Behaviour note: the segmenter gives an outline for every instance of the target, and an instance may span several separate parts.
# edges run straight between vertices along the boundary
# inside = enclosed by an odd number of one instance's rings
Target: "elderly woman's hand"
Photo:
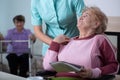
[[[67,36],[63,35],[60,35],[58,36],[52,40],[58,43],[63,43],[64,44],[69,42],[69,38]]]
[[[84,69],[81,71],[76,73],[82,78],[91,78],[92,76],[92,70],[90,69]]]

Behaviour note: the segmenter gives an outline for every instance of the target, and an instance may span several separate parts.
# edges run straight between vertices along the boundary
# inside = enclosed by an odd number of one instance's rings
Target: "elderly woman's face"
[[[85,11],[82,15],[78,20],[78,21],[77,25],[78,29],[84,28],[85,29],[92,28],[92,27],[95,23],[95,19],[94,15],[90,12],[92,11],[87,10],[89,11]]]

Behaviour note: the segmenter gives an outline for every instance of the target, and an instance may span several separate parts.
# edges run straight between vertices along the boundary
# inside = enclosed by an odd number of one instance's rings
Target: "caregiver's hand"
[[[67,36],[63,35],[60,35],[53,39],[54,43],[55,42],[64,44],[69,42],[69,38]]]

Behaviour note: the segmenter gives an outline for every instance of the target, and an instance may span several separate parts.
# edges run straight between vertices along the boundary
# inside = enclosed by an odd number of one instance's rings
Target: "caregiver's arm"
[[[31,20],[32,24],[34,27],[35,36],[39,39],[45,43],[49,45],[51,43],[52,39],[43,33],[42,28],[43,27],[42,24],[42,20],[41,15],[40,15],[37,7],[38,1],[39,0],[31,0]]]
[[[49,49],[48,49],[43,61],[43,66],[45,70],[53,70],[53,69],[50,64],[51,62],[55,62],[58,61],[58,57],[60,48],[62,47],[61,43],[66,42],[70,41],[69,40],[69,38],[63,35],[61,35],[57,37],[51,42]]]
[[[52,38],[48,37],[47,35],[43,33],[42,26],[34,26],[34,28],[35,36],[42,41],[47,44],[50,45],[51,41],[52,43]]]

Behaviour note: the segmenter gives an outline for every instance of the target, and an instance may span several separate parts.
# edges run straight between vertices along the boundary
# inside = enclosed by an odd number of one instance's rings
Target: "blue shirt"
[[[45,34],[52,38],[53,38],[61,34],[63,34],[69,37],[73,37],[79,35],[79,32],[76,26],[77,22],[77,16],[80,16],[84,7],[85,7],[83,0],[32,0],[31,3],[32,20],[32,24],[35,26],[39,26],[38,25],[42,26],[42,21],[44,21],[46,25],[46,29]],[[43,44],[43,48],[42,53],[44,56],[46,49],[47,51],[48,46],[45,44]]]

